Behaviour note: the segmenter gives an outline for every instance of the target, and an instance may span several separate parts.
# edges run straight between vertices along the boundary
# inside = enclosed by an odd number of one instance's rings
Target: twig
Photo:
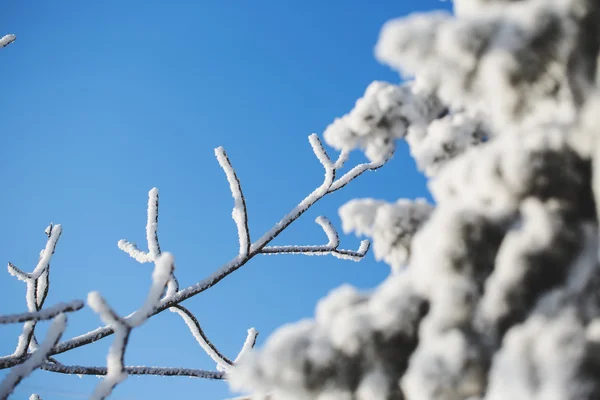
[[[248,224],[248,217],[246,204],[239,179],[237,176],[223,147],[215,148],[215,154],[219,163],[226,175],[234,201],[234,205],[232,213],[232,217],[237,226],[239,242],[239,257],[242,258],[247,257],[250,250],[250,246],[251,242]]]
[[[66,314],[58,314],[54,319],[43,342],[36,351],[32,352],[28,359],[21,364],[13,368],[10,372],[0,384],[0,400],[6,400],[18,384],[34,370],[40,367],[46,359],[50,350],[54,347],[59,340],[66,326]]]
[[[167,376],[182,376],[220,380],[224,379],[224,373],[217,371],[211,371],[195,369],[162,367],[134,366],[126,366],[122,368],[129,375],[144,375]],[[40,368],[44,370],[64,374],[85,375],[106,376],[108,371],[106,367],[91,366],[93,367],[73,365],[73,366],[43,363]]]
[[[178,291],[174,294],[162,300],[155,313],[161,312],[180,303],[185,300],[198,294],[210,288],[235,271],[240,268],[256,255],[261,253],[262,249],[266,246],[285,229],[319,200],[326,195],[340,189],[367,171],[379,169],[388,159],[380,162],[360,164],[349,171],[340,178],[325,186],[327,189],[318,188],[310,194],[260,238],[252,244],[248,256],[244,258],[236,257],[215,271],[208,277],[191,286]],[[51,354],[59,354],[99,340],[114,333],[110,326],[105,326],[58,344]],[[2,363],[0,360],[0,369],[10,366],[13,361]]]
[[[217,364],[217,368],[221,367],[225,369],[233,365],[233,362],[228,358],[222,354],[218,350],[207,337],[202,329],[200,324],[195,316],[186,308],[180,305],[173,306],[169,310],[180,315],[190,330],[192,334],[202,348],[211,358]]]
[[[28,321],[38,321],[51,319],[61,313],[78,311],[85,305],[81,300],[76,300],[69,303],[60,303],[40,311],[22,313],[4,316],[0,316],[0,324],[5,324],[20,323]]]
[[[243,222],[242,226],[247,228],[247,215],[243,213],[244,217],[236,220],[240,237],[240,253],[230,261],[219,268],[206,278],[180,291],[173,273],[168,281],[165,295],[145,317],[149,317],[170,308],[174,308],[187,299],[207,290],[244,265],[257,254],[286,254],[295,253],[320,255],[331,254],[337,257],[357,260],[364,256],[368,248],[368,241],[363,241],[358,251],[344,250],[338,249],[339,243],[335,230],[330,230],[331,225],[323,219],[320,223],[329,238],[329,244],[321,246],[268,246],[268,244],[293,222],[323,197],[340,189],[367,171],[379,169],[387,160],[362,164],[356,166],[336,180],[336,172],[341,169],[348,156],[347,152],[342,152],[335,163],[331,162],[317,136],[312,134],[309,139],[314,152],[325,169],[325,176],[322,184],[303,200],[261,237],[249,246],[247,253],[244,255],[246,231],[240,230],[238,220]],[[124,240],[119,241],[119,247],[140,262],[151,262],[153,257],[151,253],[160,254],[157,235],[158,209],[158,191],[154,189],[149,194],[148,222],[146,231],[149,244],[149,253],[144,253],[133,244]],[[50,351],[49,355],[59,354],[94,342],[115,333],[115,326],[110,324],[58,344]],[[29,356],[25,354],[0,359],[0,369],[11,367],[27,360]],[[255,342],[257,332],[252,328],[238,358]],[[130,324],[136,318],[136,312],[122,319],[124,325]],[[240,189],[238,198],[232,193],[238,206],[240,200],[244,200]],[[130,370],[121,363],[121,371],[126,373]],[[235,175],[233,181],[236,186],[240,182]],[[200,335],[206,343],[210,343],[206,336]],[[152,245],[156,241],[156,251],[152,251]],[[231,361],[223,356],[217,352],[223,360]],[[156,202],[150,201],[155,193]],[[244,205],[237,210],[246,210]],[[51,364],[53,368],[57,368],[56,364]]]
[[[332,255],[338,258],[356,261],[360,261],[365,255],[369,248],[370,244],[369,240],[362,240],[358,251],[339,249],[339,237],[337,232],[333,226],[327,218],[320,216],[315,220],[323,229],[329,240],[328,244],[324,245],[310,246],[299,246],[295,245],[277,246],[266,246],[261,250],[261,254],[273,255],[276,254],[292,254],[315,255]]]
[[[55,225],[51,224],[46,228],[45,232],[48,237],[45,248],[41,251],[38,263],[31,273],[24,272],[9,262],[8,265],[8,270],[10,274],[25,282],[27,287],[26,292],[26,300],[28,311],[31,313],[40,311],[47,296],[49,288],[49,274],[50,262],[55,250],[62,231],[61,225]],[[36,320],[27,320],[24,325],[12,358],[24,356],[29,348],[33,338],[36,324]],[[0,361],[7,360],[4,356]]]
[[[107,356],[107,371],[105,379],[97,385],[91,399],[96,400],[102,400],[110,396],[115,386],[127,378],[127,372],[124,365],[124,355],[129,338],[132,329],[143,324],[154,311],[174,269],[174,260],[171,254],[165,252],[156,259],[152,277],[153,281],[146,300],[139,310],[126,319],[119,317],[98,292],[91,292],[88,297],[88,303],[93,310],[98,313],[104,322],[114,327],[115,333],[115,338]]]

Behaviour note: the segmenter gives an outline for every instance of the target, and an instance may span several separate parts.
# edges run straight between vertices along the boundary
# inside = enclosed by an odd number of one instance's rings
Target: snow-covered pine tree
[[[373,82],[352,110],[329,126],[323,135],[330,146],[343,150],[362,149],[370,160],[383,160],[391,154],[397,140],[406,139],[419,167],[429,178],[435,205],[403,199],[391,204],[373,199],[356,199],[339,209],[345,230],[372,238],[375,256],[391,266],[393,274],[375,290],[363,294],[350,286],[339,287],[317,305],[314,319],[282,327],[260,349],[248,353],[228,375],[233,388],[262,395],[268,392],[275,399],[359,400],[560,399],[600,399],[600,270],[598,266],[598,221],[596,196],[600,196],[600,169],[597,139],[600,123],[600,98],[597,85],[597,62],[600,39],[600,1],[592,0],[454,0],[454,13],[434,12],[391,20],[383,28],[375,51],[377,59],[400,72],[406,83],[401,85]]]

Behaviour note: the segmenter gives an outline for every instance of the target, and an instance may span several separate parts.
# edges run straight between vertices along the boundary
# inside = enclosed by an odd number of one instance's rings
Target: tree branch
[[[76,300],[69,303],[60,303],[40,311],[22,313],[3,316],[0,316],[0,324],[5,324],[20,323],[28,321],[38,321],[51,319],[61,313],[78,311],[85,305],[81,300]]]
[[[10,372],[0,384],[0,400],[5,400],[14,390],[21,380],[28,376],[33,371],[41,366],[47,358],[49,352],[58,342],[66,326],[66,314],[59,314],[53,321],[49,329],[45,339],[37,350],[31,353],[27,360],[21,364],[13,368]]]
[[[339,235],[331,223],[326,217],[320,216],[315,220],[323,229],[329,239],[329,243],[325,245],[313,246],[299,246],[295,245],[277,246],[269,246],[265,247],[261,250],[261,254],[273,255],[276,254],[292,254],[315,255],[332,255],[338,258],[356,261],[360,261],[366,254],[370,246],[369,240],[362,240],[358,251],[338,249],[339,243]]]
[[[195,316],[186,308],[180,305],[173,306],[169,310],[181,316],[181,317],[189,328],[192,334],[202,348],[216,363],[218,368],[220,367],[227,368],[233,365],[232,361],[221,353],[219,351],[207,337],[202,329],[200,324]]]
[[[152,276],[153,281],[146,300],[140,309],[125,319],[119,317],[98,292],[91,292],[88,297],[88,303],[93,310],[98,313],[104,322],[113,326],[116,334],[107,357],[107,371],[105,379],[97,385],[92,397],[93,400],[102,400],[110,396],[115,386],[127,378],[127,372],[124,365],[124,355],[130,335],[132,329],[144,323],[148,317],[152,315],[169,280],[174,269],[174,260],[171,254],[166,253],[159,256],[155,262],[155,267]]]
[[[250,245],[251,243],[248,224],[248,217],[246,204],[239,179],[237,176],[223,147],[215,148],[215,154],[219,163],[226,175],[234,201],[234,207],[232,213],[232,217],[237,226],[239,242],[239,257],[242,258],[247,257],[250,250]]]
[[[45,247],[41,252],[37,265],[31,273],[24,272],[9,262],[8,265],[8,270],[10,274],[25,282],[27,287],[26,292],[26,300],[28,312],[32,313],[40,311],[47,296],[49,287],[49,275],[50,261],[55,251],[57,243],[62,232],[61,225],[56,225],[50,224],[45,231],[48,238]],[[36,323],[36,319],[26,320],[15,350],[12,356],[8,358],[19,358],[25,355],[34,337]],[[7,359],[7,356],[0,359],[0,364]]]
[[[211,371],[195,369],[162,367],[134,366],[125,366],[124,371],[129,375],[143,375],[166,376],[181,376],[220,380],[224,379],[224,373],[217,371]],[[107,368],[94,366],[91,367],[75,365],[71,366],[65,365],[58,365],[50,363],[43,363],[40,368],[47,371],[65,374],[103,376],[107,375]]]
[[[176,308],[181,302],[210,288],[243,266],[257,254],[285,254],[296,253],[320,255],[329,254],[341,258],[356,260],[364,256],[369,246],[367,241],[363,241],[358,251],[344,250],[338,249],[339,239],[328,221],[322,218],[318,222],[328,235],[329,243],[323,246],[267,246],[270,242],[324,196],[340,189],[367,171],[380,168],[387,160],[375,163],[358,164],[336,181],[335,176],[338,169],[341,169],[348,156],[347,152],[342,152],[334,164],[330,161],[317,135],[310,135],[309,140],[315,154],[325,169],[325,176],[322,184],[304,199],[269,230],[249,246],[247,254],[241,253],[215,271],[206,278],[180,291],[175,276],[171,273],[165,296],[144,316],[148,318],[170,308]],[[124,240],[119,241],[119,247],[139,262],[152,262],[152,253],[160,254],[157,232],[158,214],[158,191],[154,189],[149,192],[147,234],[149,253],[142,252],[133,244]],[[58,344],[50,351],[49,355],[59,354],[94,342],[115,333],[115,326],[110,324]],[[228,175],[228,181],[234,183],[232,193],[240,210],[244,211],[237,220],[243,223],[238,231],[242,233],[240,241],[242,251],[245,245],[247,218],[245,205],[241,189],[236,175],[230,180]],[[26,361],[30,357],[25,354],[0,359],[0,369],[11,367]],[[238,357],[239,358],[255,343],[257,332],[252,328]],[[134,325],[139,311],[121,319],[126,326]],[[217,352],[215,347],[210,345],[205,335],[200,335],[210,348],[224,360],[231,361]],[[121,371],[127,373],[129,370],[121,363]],[[239,187],[238,197],[233,192]],[[227,159],[225,166],[230,165]],[[218,154],[225,155],[224,151]]]

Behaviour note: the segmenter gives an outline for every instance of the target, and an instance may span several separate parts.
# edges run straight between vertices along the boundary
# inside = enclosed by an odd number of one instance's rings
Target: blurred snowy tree
[[[600,399],[600,270],[598,266],[598,219],[594,197],[600,195],[597,131],[600,123],[600,98],[596,84],[597,59],[600,42],[600,2],[593,0],[454,0],[454,15],[440,12],[415,15],[390,21],[382,28],[375,56],[411,81],[401,86],[380,82],[372,83],[351,112],[334,122],[323,134],[327,143],[340,150],[362,149],[371,161],[389,157],[398,139],[406,139],[419,168],[428,176],[436,205],[402,199],[392,204],[372,199],[356,199],[339,209],[345,230],[372,238],[376,257],[388,263],[395,272],[379,287],[367,294],[347,286],[337,289],[319,303],[314,319],[283,327],[269,338],[263,349],[250,352],[227,374],[233,388],[281,399],[357,400],[398,399],[420,400],[497,399]]]

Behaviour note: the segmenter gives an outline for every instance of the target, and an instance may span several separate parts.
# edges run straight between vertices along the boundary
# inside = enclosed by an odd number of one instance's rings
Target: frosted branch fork
[[[45,247],[41,251],[37,265],[31,273],[24,272],[9,261],[8,266],[8,272],[20,280],[26,282],[26,301],[28,313],[38,313],[41,311],[49,290],[49,278],[50,262],[54,253],[62,231],[61,225],[56,225],[50,224],[46,229],[47,241]],[[28,348],[38,342],[35,339],[35,329],[38,318],[26,318],[21,335],[19,337],[15,351],[11,357],[20,358],[26,355]],[[0,363],[7,358],[2,356]]]
[[[23,363],[13,368],[10,372],[0,384],[0,400],[5,400],[13,392],[15,388],[21,381],[44,363],[47,358],[50,351],[58,342],[63,333],[66,326],[66,315],[62,313],[55,317],[42,344],[35,350],[31,354]]]
[[[360,261],[366,254],[370,246],[370,240],[362,240],[358,251],[339,249],[339,237],[337,232],[329,220],[325,216],[320,216],[314,221],[322,227],[329,241],[326,245],[314,245],[300,246],[296,245],[278,246],[266,246],[261,250],[261,254],[273,255],[274,254],[293,254],[316,255],[332,255],[337,258],[355,261]]]
[[[153,282],[146,300],[140,309],[125,317],[119,317],[97,292],[89,293],[88,303],[107,325],[66,341],[51,346],[36,367],[56,373],[106,375],[96,389],[93,399],[102,399],[109,395],[115,386],[130,374],[145,375],[189,376],[213,379],[224,379],[228,370],[254,346],[258,333],[254,328],[250,328],[241,350],[234,360],[228,358],[218,351],[203,331],[196,317],[179,303],[210,288],[244,265],[257,254],[279,254],[332,255],[339,258],[357,261],[363,258],[369,247],[369,241],[362,241],[358,251],[339,249],[339,235],[331,223],[324,217],[318,217],[316,221],[326,234],[328,241],[326,245],[288,246],[268,246],[278,235],[323,197],[340,189],[367,171],[381,168],[388,160],[358,164],[336,180],[336,176],[348,157],[348,151],[343,151],[334,163],[330,158],[316,134],[308,137],[313,151],[324,168],[325,174],[322,184],[313,191],[269,230],[252,243],[250,237],[247,208],[240,181],[223,148],[215,148],[215,154],[226,175],[234,201],[232,216],[238,230],[239,250],[237,255],[206,278],[191,286],[180,290],[174,271],[174,259],[169,253],[162,253],[158,237],[158,189],[154,188],[149,192],[146,231],[148,251],[140,250],[134,243],[124,240],[118,241],[118,247],[140,263],[154,263]],[[124,354],[131,330],[140,325],[148,318],[167,309],[178,314],[184,321],[199,344],[217,365],[218,372],[176,368],[124,366]],[[33,359],[36,352],[27,353],[27,348],[37,344],[32,330],[37,320],[48,319],[53,312],[75,311],[81,305],[75,302],[63,307],[59,305],[41,312],[48,288],[49,261],[61,231],[59,225],[50,225],[46,231],[49,238],[46,247],[42,252],[38,264],[32,273],[26,273],[9,263],[9,272],[28,284],[27,297],[28,313],[15,316],[1,317],[0,321],[26,321],[17,351],[12,355],[0,359],[0,369],[23,365]],[[66,366],[50,357],[94,342],[112,334],[116,334],[107,357],[107,367]]]
[[[140,263],[146,263],[157,259],[161,255],[158,234],[158,199],[159,193],[157,188],[153,188],[148,195],[148,203],[146,235],[149,252],[140,251],[135,244],[124,240],[118,241],[118,247]],[[238,256],[242,257],[246,248],[249,248],[249,234],[245,202],[239,180],[225,152],[221,147],[214,151],[221,166],[225,171],[234,198],[235,204],[232,216],[238,227],[238,232],[240,239],[240,251]],[[219,371],[225,371],[234,364],[230,359],[222,355],[208,338],[202,329],[199,322],[192,312],[180,305],[176,305],[168,309],[181,317],[200,346],[216,364]],[[167,298],[179,291],[179,284],[172,269],[168,278],[166,291],[163,297]],[[252,327],[248,332],[248,337],[245,343],[249,342],[253,345],[258,334]],[[248,339],[252,335],[252,340]],[[125,318],[126,320],[132,316]]]

